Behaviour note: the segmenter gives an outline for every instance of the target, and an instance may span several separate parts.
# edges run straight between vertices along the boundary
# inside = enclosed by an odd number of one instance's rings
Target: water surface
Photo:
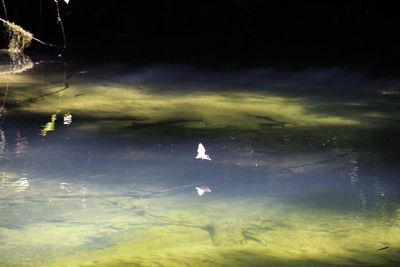
[[[395,266],[399,265],[400,241],[399,130],[399,81],[341,68],[286,70],[274,68],[209,70],[179,65],[157,65],[134,67],[122,63],[103,65],[72,63],[37,61],[33,69],[17,74],[10,73],[0,76],[3,108],[0,133],[0,262],[2,266],[327,266]],[[197,146],[201,141],[213,161],[195,159]],[[213,192],[197,195],[195,186],[209,186]]]

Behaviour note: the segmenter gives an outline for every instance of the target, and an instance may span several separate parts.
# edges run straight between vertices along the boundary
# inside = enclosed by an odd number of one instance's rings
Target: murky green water
[[[0,76],[0,92],[4,101],[0,135],[0,266],[366,266],[397,266],[400,262],[400,206],[398,102],[400,93],[397,80],[376,78],[342,69],[283,71],[268,69],[207,71],[179,66],[161,66],[131,67],[123,65],[82,66],[71,64],[65,73],[64,64],[43,62],[29,71]],[[213,161],[195,159],[197,147],[201,141]],[[199,197],[195,187],[207,186],[212,190]]]

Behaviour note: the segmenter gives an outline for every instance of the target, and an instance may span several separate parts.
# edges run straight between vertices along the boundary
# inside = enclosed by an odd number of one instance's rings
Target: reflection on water
[[[34,65],[30,57],[24,54],[23,52],[19,51],[0,50],[0,63],[2,63],[2,61],[6,61],[8,63],[6,64],[0,64],[0,75],[3,76],[11,74],[16,74],[24,72],[33,68],[35,66]]]
[[[233,74],[203,73],[183,68],[147,68],[131,71],[124,69],[77,69],[69,75],[69,86],[65,86],[63,70],[51,71],[45,66],[9,79],[0,90],[10,89],[4,105],[9,110],[0,127],[0,266],[308,266],[349,265],[395,266],[399,264],[400,240],[400,190],[398,176],[398,140],[396,94],[380,94],[387,82],[370,80],[361,87],[343,91],[334,98],[330,90],[339,90],[334,86],[354,86],[316,70],[307,73],[309,80],[302,73],[280,74],[271,70],[254,70]],[[198,155],[209,156],[213,160],[202,160]]]
[[[55,130],[55,123],[57,118],[57,114],[52,114],[51,116],[51,120],[44,125],[41,131],[41,136],[45,136],[50,132]]]

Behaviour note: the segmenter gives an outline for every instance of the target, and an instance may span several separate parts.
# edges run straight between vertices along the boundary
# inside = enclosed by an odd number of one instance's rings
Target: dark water
[[[284,70],[275,68],[206,70],[180,65],[157,65],[134,67],[124,64],[82,64],[45,61],[37,63],[34,68],[18,74],[10,73],[0,76],[2,110],[0,136],[0,266],[339,266],[395,266],[399,264],[400,241],[399,118],[400,80],[379,77],[343,68]],[[212,161],[195,159],[198,143],[204,145]],[[212,190],[199,197],[194,187],[207,186]]]

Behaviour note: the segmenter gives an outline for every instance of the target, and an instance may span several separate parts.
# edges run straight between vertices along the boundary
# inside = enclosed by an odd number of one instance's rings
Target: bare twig
[[[56,48],[63,49],[67,46],[64,45],[64,46],[55,45],[50,43],[47,43],[39,39],[32,36],[31,35],[32,40],[34,40],[44,45]],[[13,24],[7,20],[6,20],[2,18],[0,18],[0,21],[7,25]]]
[[[61,17],[59,9],[58,0],[54,0],[55,4],[56,4],[57,18],[57,23],[61,24],[60,25],[63,37],[64,44],[64,48],[66,48],[67,41],[66,38],[64,27]]]
[[[6,20],[7,19],[8,19],[7,11],[6,6],[4,0],[2,0],[3,7]]]

